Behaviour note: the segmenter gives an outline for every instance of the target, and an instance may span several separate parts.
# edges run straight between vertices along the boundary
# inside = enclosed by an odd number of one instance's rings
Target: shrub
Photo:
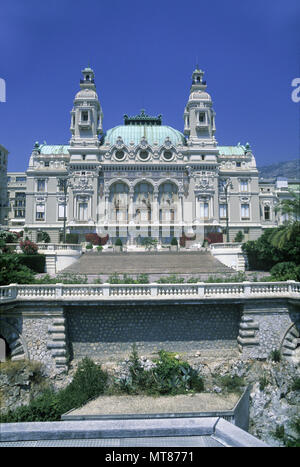
[[[272,277],[276,280],[281,281],[292,280],[296,280],[296,281],[300,280],[300,267],[295,264],[296,263],[289,261],[291,262],[282,262],[277,264],[271,268],[270,273]]]
[[[110,275],[108,279],[108,283],[113,284],[142,284],[149,283],[149,279],[147,274],[139,274],[136,279],[135,279],[130,276],[126,274],[123,274],[123,278],[120,278],[118,274],[114,273]]]
[[[198,391],[202,391],[204,388],[203,380],[193,368],[188,363],[176,358],[175,354],[161,350],[159,353],[159,358],[153,362],[158,363],[154,371],[154,372],[158,387],[157,389],[160,394],[171,394],[173,395],[183,393],[192,389]]]
[[[263,391],[265,388],[269,383],[269,381],[266,375],[264,375],[260,377],[259,382],[259,387],[260,391]]]
[[[59,411],[61,414],[75,407],[79,407],[88,401],[89,399],[94,398],[104,393],[108,378],[108,374],[102,370],[101,366],[97,365],[89,358],[85,357],[79,364],[77,370],[71,383],[59,393],[58,402]]]
[[[144,237],[141,242],[141,243],[145,248],[146,249],[150,251],[153,247],[155,249],[157,248],[158,240],[150,237]]]
[[[101,366],[97,365],[90,359],[84,358],[79,364],[77,370],[71,383],[66,388],[56,392],[50,389],[45,390],[41,395],[31,401],[29,405],[20,407],[13,411],[11,410],[1,416],[1,422],[6,423],[10,422],[49,421],[53,421],[60,420],[62,414],[72,409],[80,406],[87,402],[89,399],[94,398],[104,393],[108,378],[108,374],[102,370]]]
[[[50,236],[47,232],[43,231],[41,232],[39,232],[37,236],[37,241],[40,242],[50,243]]]
[[[281,355],[280,350],[276,349],[273,349],[270,353],[270,359],[274,362],[280,362],[281,360]]]
[[[300,391],[300,377],[295,377],[295,378],[292,385],[292,390],[295,391]]]
[[[220,232],[210,232],[208,233],[207,234],[207,238],[209,239],[209,243],[222,243],[223,241],[223,234]]]
[[[55,278],[56,283],[71,284],[84,284],[88,282],[88,280],[87,276],[83,274],[67,273],[61,273]]]
[[[34,255],[20,254],[19,256],[20,264],[21,264],[28,267],[28,268],[32,270],[36,273],[44,273],[45,271],[46,256],[39,254]]]
[[[178,246],[178,242],[176,237],[173,237],[171,241],[171,245],[174,246]]]
[[[233,282],[235,283],[242,282],[246,280],[246,275],[242,272],[238,272],[238,273],[232,276],[226,277],[219,277],[209,276],[205,283],[229,283]]]
[[[121,239],[119,238],[117,238],[115,242],[115,246],[120,246],[121,248],[123,244]]]
[[[69,244],[78,244],[79,237],[78,234],[72,233],[67,233],[66,236],[66,243]]]
[[[204,389],[203,381],[200,375],[188,363],[181,360],[172,353],[161,350],[159,352],[159,358],[154,359],[152,369],[145,370],[139,359],[135,344],[134,343],[129,360],[129,377],[119,381],[119,389],[129,394],[141,394],[145,393],[149,395],[173,395],[185,393],[192,390],[198,392]]]
[[[184,283],[184,278],[180,277],[176,277],[178,276],[176,274],[172,274],[168,276],[163,276],[158,279],[157,282],[157,283],[168,284],[175,283],[173,284],[180,283]]]
[[[234,239],[234,242],[239,242],[239,243],[243,241],[244,237],[244,235],[240,229],[236,235]]]
[[[240,393],[245,385],[245,382],[243,378],[236,375],[232,376],[233,375],[226,375],[218,378],[220,386],[228,392],[235,392]]]
[[[99,245],[101,244],[101,240],[99,236],[95,233],[85,234],[85,240],[93,245]]]
[[[271,242],[275,234],[279,234],[286,227],[281,226],[276,229],[266,229],[262,235],[256,241],[248,241],[242,245],[242,250],[247,254],[249,266],[250,269],[254,269],[268,271],[277,263],[293,261],[298,265],[300,256],[300,240],[299,229],[300,223],[296,223],[299,224],[298,229],[294,229],[291,235],[280,248],[276,246]]]
[[[36,243],[32,242],[29,240],[23,240],[25,241],[20,241],[20,246],[23,253],[27,255],[31,255],[38,254],[38,245],[37,247]]]
[[[0,285],[8,285],[12,283],[25,284],[29,284],[34,282],[34,274],[32,270],[20,263],[20,257],[23,255],[17,254],[0,254]]]
[[[149,278],[148,274],[144,273],[140,273],[139,275],[138,273],[135,283],[140,284],[148,284],[149,282]]]
[[[93,245],[90,243],[86,245],[86,249],[93,249]]]
[[[100,237],[100,245],[104,246],[105,245],[106,245],[109,239],[109,235],[107,234],[106,236],[102,237]]]
[[[96,247],[97,251],[101,252],[103,249],[104,248],[100,245]]]

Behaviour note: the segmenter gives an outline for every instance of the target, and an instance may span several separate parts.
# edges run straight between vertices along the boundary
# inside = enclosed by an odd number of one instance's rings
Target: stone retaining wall
[[[203,349],[230,349],[237,348],[237,340],[241,312],[240,305],[224,304],[207,304],[203,305],[181,304],[164,305],[148,303],[140,304],[124,303],[111,306],[104,305],[96,307],[67,307],[66,314],[68,322],[69,342],[73,356],[77,359],[86,356],[108,359],[123,353],[130,353],[132,343],[136,343],[141,354],[147,354],[160,349],[184,353],[192,352]]]
[[[46,365],[47,372],[51,377],[67,370],[68,361],[89,356],[101,361],[114,361],[130,353],[133,343],[137,344],[140,355],[148,355],[160,349],[172,351],[187,355],[203,350],[216,351],[239,350],[242,358],[267,358],[273,349],[280,349],[283,355],[291,359],[300,358],[300,316],[296,301],[292,301],[285,298],[275,299],[251,299],[242,301],[234,299],[206,300],[135,300],[131,298],[120,300],[76,301],[63,301],[50,299],[42,301],[28,301],[3,304],[0,307],[0,337],[4,338],[10,348],[10,355],[13,360],[27,359],[41,361]]]

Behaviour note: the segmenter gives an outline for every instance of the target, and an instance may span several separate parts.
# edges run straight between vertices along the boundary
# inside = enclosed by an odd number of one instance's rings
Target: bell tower
[[[192,75],[192,82],[189,99],[184,112],[184,132],[188,137],[189,144],[192,146],[196,146],[201,145],[201,147],[215,145],[215,113],[212,106],[212,101],[210,96],[206,91],[207,86],[205,81],[203,80],[204,72],[197,66]]]
[[[87,67],[82,70],[83,77],[80,81],[80,90],[75,96],[73,108],[71,112],[71,123],[70,130],[72,135],[70,145],[81,146],[99,146],[99,136],[102,132],[102,123],[103,115],[96,91],[94,76],[94,71],[89,67]]]

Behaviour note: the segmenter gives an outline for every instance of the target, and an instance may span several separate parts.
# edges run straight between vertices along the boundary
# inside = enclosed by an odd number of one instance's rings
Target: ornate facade
[[[79,234],[79,241],[84,241],[86,233],[97,233],[103,237],[109,235],[110,242],[121,237],[123,244],[136,245],[145,237],[156,239],[161,243],[170,243],[171,238],[183,236],[192,243],[201,243],[210,232],[226,232],[225,239],[234,240],[236,233],[241,230],[246,239],[256,239],[262,232],[262,228],[275,226],[278,222],[274,210],[276,195],[263,192],[260,184],[254,156],[249,145],[219,146],[215,137],[216,127],[212,99],[206,90],[207,86],[203,78],[203,72],[197,68],[193,73],[189,97],[184,112],[184,133],[163,124],[161,115],[152,118],[142,110],[140,114],[132,117],[125,115],[123,124],[103,132],[103,114],[96,90],[93,69],[84,68],[79,91],[75,96],[70,123],[71,138],[68,145],[51,145],[35,143],[26,174],[26,210],[25,225],[32,233],[32,237],[35,241],[40,230],[48,232],[52,242],[58,242],[64,232]]]

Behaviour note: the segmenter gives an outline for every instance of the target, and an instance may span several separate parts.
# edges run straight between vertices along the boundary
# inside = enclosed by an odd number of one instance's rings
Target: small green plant
[[[176,237],[173,237],[171,240],[171,246],[178,246],[178,241]]]
[[[157,249],[158,240],[150,237],[146,237],[141,240],[142,247],[143,245],[147,251],[148,250],[150,251],[153,247],[153,249]]]
[[[207,280],[203,281],[206,283],[235,283],[242,282],[247,280],[246,275],[242,272],[238,272],[238,273],[232,276],[225,277],[221,277],[209,276]]]
[[[281,361],[281,354],[280,350],[276,349],[273,349],[270,353],[270,358],[272,361],[277,363]]]
[[[96,247],[96,248],[98,252],[102,252],[103,250],[103,246],[100,245]]]
[[[269,381],[266,375],[263,375],[259,380],[259,387],[260,391],[262,391],[266,388],[269,383]]]
[[[240,229],[236,235],[234,239],[234,243],[235,242],[241,243],[243,241],[244,237],[244,235]]]
[[[86,245],[86,249],[93,249],[93,245],[90,243]]]
[[[232,376],[233,375],[223,375],[225,376],[218,377],[218,381],[221,387],[226,391],[230,393],[240,393],[242,392],[242,388],[245,386],[245,382],[243,378],[236,375]]]
[[[201,392],[204,388],[204,384],[201,376],[186,362],[181,360],[179,357],[172,353],[160,349],[158,358],[153,360],[153,366],[149,369],[145,370],[138,356],[136,345],[134,344],[132,348],[132,352],[129,359],[129,377],[121,379],[118,383],[118,387],[121,392],[125,392],[129,394],[167,395],[183,394],[189,391]]]
[[[190,283],[197,283],[202,281],[198,278],[200,277],[191,277],[185,282]]]
[[[285,430],[284,425],[277,425],[276,428],[275,432],[272,433],[275,438],[283,441],[285,437]]]
[[[290,388],[294,391],[300,391],[300,377],[295,377],[293,381],[292,388]],[[300,431],[300,426],[299,428],[299,433]],[[300,418],[299,419],[300,421]]]
[[[117,238],[115,242],[115,246],[117,246],[122,247],[123,245],[122,240],[119,238]]]
[[[169,284],[184,283],[184,278],[180,277],[179,278],[176,274],[172,274],[168,276],[164,276],[160,277],[157,281],[157,283],[165,284]]]

